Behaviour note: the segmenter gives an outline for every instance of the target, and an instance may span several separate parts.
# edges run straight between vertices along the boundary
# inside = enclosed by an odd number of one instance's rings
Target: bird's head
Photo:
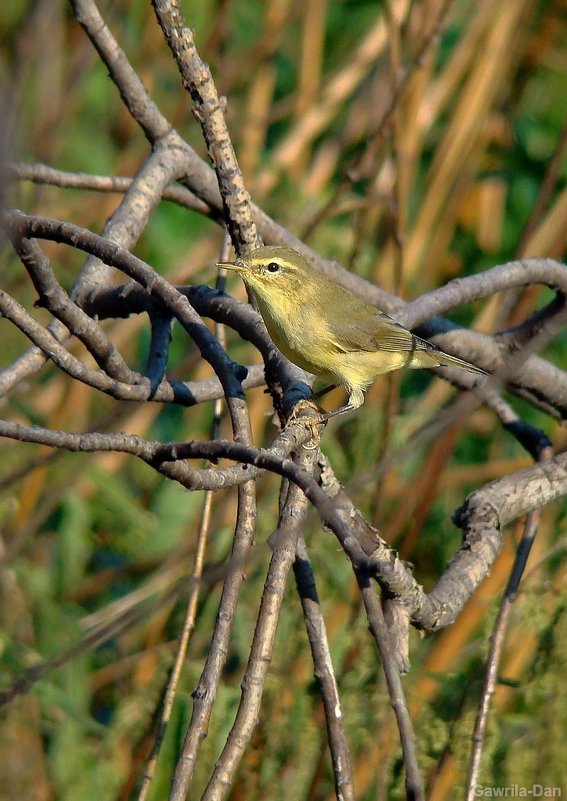
[[[237,272],[258,298],[268,304],[272,304],[288,300],[300,304],[307,294],[310,297],[318,282],[323,280],[301,254],[291,248],[276,246],[263,246],[232,262],[219,262],[217,266]]]

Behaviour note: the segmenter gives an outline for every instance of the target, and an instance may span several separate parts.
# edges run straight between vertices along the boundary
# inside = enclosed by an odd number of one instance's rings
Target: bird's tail
[[[445,352],[426,340],[415,337],[418,348],[416,355],[420,354],[420,360],[421,364],[416,364],[415,366],[429,367],[446,366],[455,366],[480,375],[489,375],[486,371],[481,368],[458,357],[449,354]]]
[[[482,375],[489,375],[486,371],[475,365],[464,360],[441,351],[433,354],[437,359],[440,366],[454,366],[459,367],[468,371]]]

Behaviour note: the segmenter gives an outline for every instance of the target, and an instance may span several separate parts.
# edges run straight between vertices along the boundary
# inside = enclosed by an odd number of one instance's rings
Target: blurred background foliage
[[[408,299],[447,281],[517,257],[564,257],[567,241],[566,139],[567,5],[563,0],[391,0],[381,3],[359,0],[207,0],[184,4],[186,19],[227,103],[227,117],[249,190],[258,204],[325,255]],[[126,456],[66,454],[4,441],[0,466],[1,559],[0,680],[4,688],[37,662],[56,658],[94,626],[132,609],[140,611],[134,622],[54,669],[5,711],[0,727],[0,798],[117,801],[135,796],[183,616],[182,574],[190,575],[203,501]],[[394,375],[376,382],[363,409],[328,426],[322,444],[353,500],[415,566],[417,580],[431,588],[460,542],[449,516],[473,488],[530,465],[529,457],[483,408],[420,445],[406,447],[455,398],[452,388],[424,373]],[[134,175],[149,147],[125,109],[103,66],[63,0],[33,0],[2,5],[0,75],[6,97],[3,127],[12,130],[10,158],[103,175]],[[512,619],[483,768],[483,784],[567,786],[564,747],[567,713],[563,678],[567,660],[565,506],[544,508],[538,536]],[[512,527],[493,570],[452,627],[435,635],[412,636],[412,671],[405,681],[432,800],[450,798],[463,782],[487,642],[520,528]],[[333,794],[323,719],[297,596],[289,587],[258,726],[231,799],[329,799]],[[312,513],[306,534],[319,585],[351,743],[357,796],[361,801],[403,797],[403,782],[396,728],[348,562]],[[166,440],[209,436],[211,404],[187,410],[115,401],[64,377],[50,365],[1,403],[3,417],[74,431],[123,431]],[[101,2],[100,11],[162,111],[204,158],[206,148],[147,0]],[[199,763],[194,798],[199,797],[234,716],[269,553],[266,541],[276,522],[278,481],[269,475],[259,483],[259,527],[255,557],[239,605],[227,668]],[[213,281],[222,232],[208,219],[164,201],[155,212],[135,251],[176,284]],[[195,687],[207,649],[221,589],[217,584],[202,595],[189,655],[151,797],[165,798]],[[34,213],[67,219],[99,231],[120,200],[114,195],[13,182],[5,189],[10,203]],[[454,318],[485,333],[522,319],[544,301],[546,290],[534,287],[517,296],[502,320],[500,297],[459,311]],[[236,493],[220,492],[214,498],[207,564],[223,560],[230,550]],[[149,342],[145,318],[105,323],[114,341],[135,368],[143,371]],[[168,376],[197,380],[210,374],[184,334],[175,332]],[[35,294],[13,255],[5,248],[1,256],[2,284],[32,310]],[[268,397],[258,388],[248,393],[256,443],[268,443],[274,434]],[[71,287],[83,257],[48,243],[45,247],[64,286]],[[515,409],[564,449],[565,435],[554,421],[514,398]],[[3,366],[20,354],[26,343],[7,321],[0,320]],[[228,332],[230,354],[246,365],[259,360],[247,345]],[[549,348],[549,359],[565,364],[566,338]],[[236,280],[228,289],[244,298]]]

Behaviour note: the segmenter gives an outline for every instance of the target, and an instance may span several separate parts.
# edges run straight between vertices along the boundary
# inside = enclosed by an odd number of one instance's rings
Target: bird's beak
[[[215,265],[220,268],[226,269],[230,271],[239,272],[243,272],[247,270],[243,265],[238,262],[219,262]]]

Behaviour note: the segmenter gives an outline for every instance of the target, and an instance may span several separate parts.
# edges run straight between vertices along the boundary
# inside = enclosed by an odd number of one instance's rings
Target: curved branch
[[[540,259],[534,258],[513,261],[498,265],[474,275],[453,279],[445,285],[421,296],[414,301],[405,304],[402,311],[396,316],[402,324],[412,329],[429,319],[442,315],[466,303],[486,298],[511,288],[539,284],[551,287],[562,294],[567,296],[567,266],[552,259]]]
[[[36,241],[14,235],[14,228],[7,227],[12,239],[12,244],[25,267],[39,295],[39,300],[36,305],[44,306],[82,342],[102,369],[111,377],[130,384],[139,382],[141,376],[130,369],[116,347],[92,318],[73,302],[58,283],[49,261]],[[40,343],[34,340],[35,344],[40,347]],[[45,333],[51,336],[48,329]],[[53,337],[57,345],[57,340]]]
[[[222,383],[227,397],[244,397],[240,381],[244,376],[242,367],[231,360],[182,294],[165,279],[160,276],[148,265],[121,247],[79,226],[61,221],[25,215],[17,211],[10,211],[5,214],[5,221],[14,236],[38,237],[73,246],[95,255],[106,263],[115,266],[130,277],[135,279],[151,296],[155,296],[165,308],[175,316],[187,332],[194,340],[203,356],[212,366]]]
[[[440,628],[453,622],[464,603],[485,576],[502,546],[501,528],[512,521],[566,495],[567,491],[567,453],[563,453],[548,461],[540,463],[531,468],[493,482],[469,495],[464,505],[454,516],[455,521],[463,530],[463,545],[437,584],[427,597],[427,601],[421,609],[415,611],[411,618],[418,624],[430,629]]]

